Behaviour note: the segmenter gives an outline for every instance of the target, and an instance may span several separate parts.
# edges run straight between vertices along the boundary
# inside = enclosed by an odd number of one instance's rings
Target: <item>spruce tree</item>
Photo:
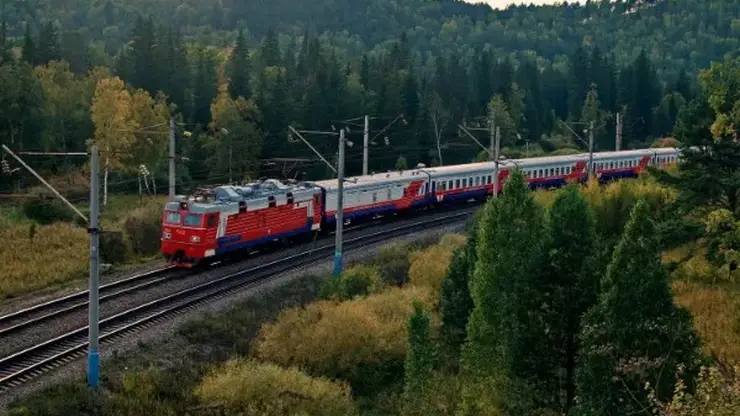
[[[430,316],[419,301],[415,301],[413,313],[409,319],[407,329],[407,354],[404,366],[404,415],[422,415],[427,414],[424,407],[434,372],[435,358],[435,348],[431,338],[430,327]]]
[[[277,66],[280,65],[281,55],[278,41],[276,33],[271,29],[269,29],[266,34],[261,46],[260,51],[261,62],[263,67]]]
[[[576,379],[578,415],[618,415],[645,413],[649,403],[645,386],[649,382],[661,401],[666,401],[672,395],[676,371],[680,364],[686,365],[691,375],[700,357],[700,342],[692,326],[692,319],[688,311],[674,304],[665,270],[662,265],[653,222],[650,217],[648,204],[641,199],[633,208],[630,219],[608,265],[602,284],[602,291],[596,305],[586,313],[580,335],[581,357]]]
[[[39,37],[36,53],[37,64],[45,64],[52,61],[61,59],[59,39],[56,29],[51,22],[47,22],[42,28]]]
[[[534,413],[537,409],[551,405],[547,401],[550,394],[539,389],[538,373],[543,364],[540,360],[544,334],[541,309],[543,285],[541,272],[544,256],[545,231],[543,210],[533,198],[526,185],[523,174],[520,170],[512,172],[501,196],[486,205],[479,228],[476,266],[469,285],[474,307],[470,316],[467,329],[468,340],[462,351],[463,374],[465,378],[463,408],[468,413],[485,412],[489,414],[524,415]]]
[[[34,40],[31,32],[30,25],[27,24],[24,38],[24,42],[22,50],[22,57],[23,61],[24,61],[34,67],[37,63],[36,43]]]
[[[476,215],[471,225],[466,245],[456,250],[451,261],[448,272],[442,282],[440,304],[442,319],[442,337],[447,348],[456,356],[465,342],[468,319],[473,308],[473,302],[470,295],[469,282],[475,266],[477,253],[477,230],[479,219]]]
[[[595,244],[594,221],[588,203],[576,186],[570,186],[557,197],[549,211],[549,222],[548,261],[545,269],[548,298],[548,313],[545,321],[549,330],[548,341],[553,347],[550,373],[546,376],[553,381],[558,381],[558,374],[563,373],[565,379],[555,385],[565,393],[563,409],[566,413],[572,406],[575,393],[574,381],[576,360],[579,349],[577,337],[581,323],[581,315],[595,303],[598,292],[598,275],[595,269],[597,257]]]
[[[250,98],[251,94],[249,78],[250,76],[250,70],[249,53],[246,41],[243,31],[239,30],[236,42],[229,61],[229,71],[230,75],[229,90],[231,97],[235,99],[239,97]]]
[[[8,39],[7,23],[4,20],[0,26],[0,64],[7,62],[12,62],[13,58]]]

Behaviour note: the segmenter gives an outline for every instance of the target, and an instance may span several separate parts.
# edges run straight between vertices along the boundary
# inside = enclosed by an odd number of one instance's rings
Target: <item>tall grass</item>
[[[8,227],[0,228],[0,239],[3,243],[3,248],[0,252],[0,299],[15,296],[52,285],[64,283],[84,276],[88,268],[89,248],[87,232],[83,228],[63,223],[44,226],[38,226],[30,222],[22,222]]]
[[[740,293],[727,287],[711,287],[698,282],[683,280],[678,280],[672,283],[676,301],[690,311],[694,318],[694,325],[702,339],[707,352],[725,361],[736,363],[740,363]]]

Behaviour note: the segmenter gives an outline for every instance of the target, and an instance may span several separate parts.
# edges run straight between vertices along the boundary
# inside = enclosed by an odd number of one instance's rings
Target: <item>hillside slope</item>
[[[497,12],[484,4],[470,4],[455,0],[432,1],[416,0],[371,0],[360,2],[345,0],[318,0],[309,2],[290,0],[157,0],[108,0],[91,2],[87,0],[31,0],[23,2],[6,2],[4,15],[10,35],[22,38],[28,21],[35,32],[46,21],[52,20],[65,32],[74,32],[90,41],[103,41],[109,53],[114,55],[122,43],[127,42],[138,15],[152,15],[160,24],[171,25],[189,36],[197,37],[208,43],[223,44],[233,41],[236,29],[247,28],[253,42],[261,39],[270,27],[280,33],[298,35],[308,31],[329,34],[335,44],[343,47],[353,56],[406,33],[411,44],[422,54],[452,49],[471,55],[476,48],[487,46],[500,51],[539,55],[549,60],[571,54],[579,44],[598,44],[602,50],[613,50],[620,64],[632,61],[644,47],[659,69],[674,75],[679,68],[693,71],[739,46],[740,20],[732,11],[740,9],[740,0],[711,0],[699,2],[688,0],[593,2],[587,5],[531,6],[514,6]]]

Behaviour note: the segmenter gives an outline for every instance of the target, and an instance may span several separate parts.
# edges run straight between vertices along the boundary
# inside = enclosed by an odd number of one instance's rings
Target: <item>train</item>
[[[188,268],[270,244],[307,238],[335,228],[338,199],[338,179],[308,182],[283,182],[272,178],[240,186],[225,185],[200,190],[187,197],[180,195],[165,204],[162,220],[161,252],[168,264]],[[350,223],[427,210],[438,206],[474,200],[484,200],[493,195],[495,162],[490,161],[437,167],[419,166],[409,169],[344,178],[343,215],[345,223]],[[681,154],[675,147],[649,149],[584,153],[568,155],[499,160],[498,190],[501,190],[512,169],[521,168],[530,188],[557,188],[570,183],[587,181],[587,167],[591,157],[594,175],[602,182],[637,176],[649,167],[664,168],[677,163]]]

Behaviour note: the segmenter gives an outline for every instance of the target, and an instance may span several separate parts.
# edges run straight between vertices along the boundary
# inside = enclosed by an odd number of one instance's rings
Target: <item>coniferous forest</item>
[[[474,123],[494,109],[496,122],[502,129],[504,154],[511,156],[538,155],[563,148],[586,149],[569,128],[582,132],[579,122],[596,122],[596,150],[614,149],[617,112],[623,117],[623,148],[646,147],[659,138],[671,135],[678,111],[696,95],[696,72],[728,52],[737,52],[740,25],[730,12],[740,7],[738,1],[605,1],[544,7],[513,6],[501,11],[459,1],[368,1],[360,5],[344,0],[313,2],[274,1],[269,3],[250,1],[147,2],[141,0],[90,2],[3,2],[0,65],[0,140],[18,150],[83,151],[92,139],[99,144],[112,179],[137,176],[143,164],[154,177],[166,178],[167,119],[177,119],[178,175],[182,186],[266,176],[316,179],[331,173],[302,142],[289,136],[287,127],[326,131],[346,120],[371,115],[370,168],[376,172],[403,166],[462,163],[475,159],[482,149],[458,131],[458,123]],[[361,167],[362,119],[352,121],[350,139],[359,145],[348,149],[348,173],[357,174]],[[327,159],[336,157],[335,139],[321,135],[308,138]],[[81,161],[37,158],[34,162],[53,172],[80,165]],[[3,176],[3,189],[23,188],[22,178]]]
[[[267,177],[321,179],[333,174],[288,127],[299,130],[328,161],[336,162],[337,137],[318,134],[349,126],[348,176],[361,173],[363,116],[370,115],[370,171],[470,162],[489,156],[457,126],[482,127],[491,118],[501,130],[504,156],[515,157],[584,152],[584,125],[594,125],[595,150],[614,150],[617,119],[622,121],[622,149],[673,146],[683,150],[680,163],[665,170],[648,169],[637,178],[602,185],[597,182],[531,192],[521,170],[512,170],[499,197],[488,200],[459,234],[414,236],[413,241],[360,249],[365,256],[331,278],[302,268],[290,281],[256,291],[227,311],[204,315],[169,330],[163,326],[152,343],[132,333],[130,354],[117,353],[125,341],[106,346],[101,389],[88,389],[80,379],[53,384],[7,403],[11,415],[361,415],[365,416],[586,415],[734,416],[740,414],[740,288],[737,278],[740,253],[740,0],[606,0],[551,6],[512,6],[504,10],[454,0],[188,1],[103,0],[99,1],[0,1],[0,142],[19,152],[84,152],[94,143],[100,148],[103,177],[101,259],[114,272],[158,257],[168,160],[168,134],[175,125],[178,194],[203,184],[244,181]],[[43,196],[37,180],[4,154],[0,160],[0,239],[13,245],[0,251],[0,300],[3,307],[34,292],[87,280],[88,235],[63,204]],[[83,210],[90,190],[87,157],[23,154],[23,158]],[[490,143],[486,132],[475,131],[484,147]]]

